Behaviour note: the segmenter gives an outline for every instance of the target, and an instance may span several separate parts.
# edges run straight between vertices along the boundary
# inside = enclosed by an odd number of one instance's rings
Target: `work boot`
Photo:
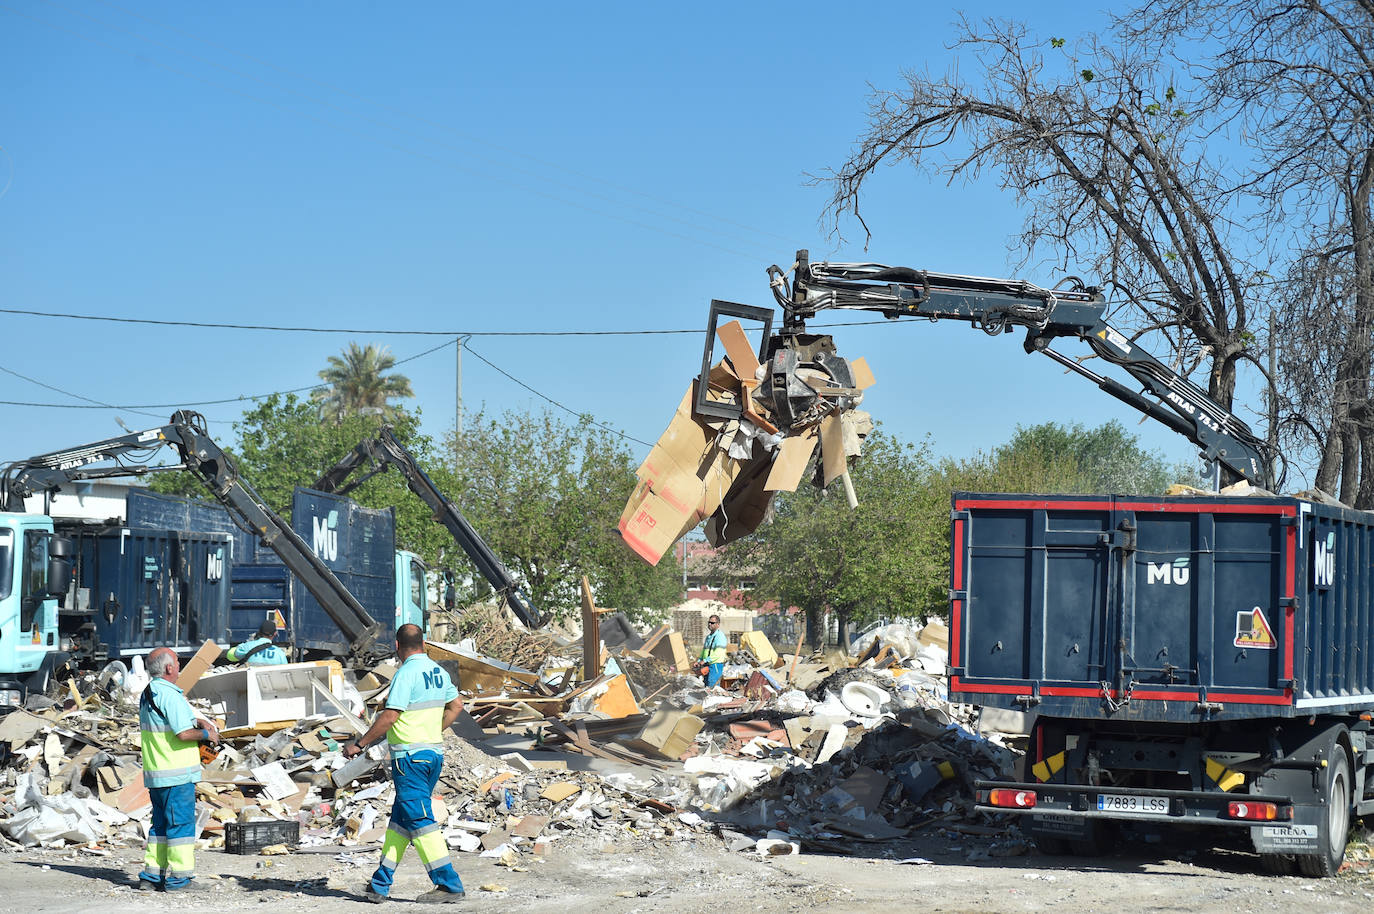
[[[163,892],[187,893],[200,893],[209,892],[210,886],[206,883],[193,880],[185,884],[175,888],[163,887]]]
[[[460,890],[455,892],[437,887],[417,896],[416,901],[422,903],[453,903],[461,901],[465,898],[465,892]]]
[[[155,892],[161,890],[161,886],[151,881],[136,877],[133,887],[136,891],[143,892]]]
[[[378,904],[383,903],[389,900],[388,896],[377,892],[373,889],[371,885],[367,885],[362,893],[364,899],[370,902]]]

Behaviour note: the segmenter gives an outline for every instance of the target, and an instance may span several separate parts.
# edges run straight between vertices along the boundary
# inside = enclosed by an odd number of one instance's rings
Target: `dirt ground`
[[[1374,878],[1360,873],[1324,880],[1261,875],[1256,856],[1243,850],[1208,850],[1185,840],[1133,847],[1104,858],[1047,857],[1036,853],[990,860],[974,844],[946,834],[893,845],[864,845],[854,857],[811,853],[763,860],[751,853],[732,853],[714,836],[666,847],[647,845],[631,837],[620,842],[561,840],[542,862],[524,858],[522,873],[469,853],[454,858],[469,893],[459,908],[490,911],[606,914],[703,912],[869,911],[913,908],[932,913],[1053,911],[1068,914],[1178,911],[1193,914],[1240,914],[1270,911],[1366,912],[1374,901]],[[105,857],[85,852],[35,850],[0,854],[0,912],[87,912],[93,910],[250,910],[262,905],[299,912],[405,906],[429,886],[418,859],[411,853],[401,865],[391,904],[375,907],[357,897],[375,863],[376,852],[357,854],[351,862],[329,854],[296,854],[269,858],[198,851],[197,868],[209,890],[192,894],[135,894],[128,881],[141,862],[141,851],[122,848]]]

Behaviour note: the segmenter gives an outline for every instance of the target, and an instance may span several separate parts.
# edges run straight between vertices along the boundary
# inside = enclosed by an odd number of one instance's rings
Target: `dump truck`
[[[1374,649],[1374,514],[1350,509],[1319,493],[1275,496],[1282,455],[1238,417],[1107,322],[1103,292],[1072,277],[1054,286],[866,263],[814,263],[800,250],[791,271],[770,267],[770,286],[785,315],[778,333],[770,333],[771,310],[714,301],[696,404],[747,422],[750,412],[764,415],[788,436],[862,402],[851,365],[837,353],[831,337],[808,333],[804,321],[825,310],[873,310],[891,319],[961,320],[991,336],[1021,328],[1026,353],[1039,353],[1192,441],[1213,470],[1213,492],[1174,496],[954,493],[951,513],[950,693],[953,700],[1025,712],[1032,718],[1024,775],[1016,782],[977,782],[978,809],[1019,815],[1034,841],[1046,852],[1099,853],[1120,836],[1178,827],[1247,833],[1266,870],[1326,876],[1340,868],[1350,817],[1374,813]],[[765,322],[755,388],[743,388],[750,402],[704,403],[716,321],[726,314]],[[1084,343],[1090,354],[1130,375],[1135,386],[1102,375],[1055,347],[1063,341]]]
[[[231,458],[209,437],[203,415],[178,410],[167,425],[44,454],[7,464],[0,471],[0,592],[0,698],[12,705],[22,700],[29,689],[45,689],[54,671],[72,657],[70,643],[63,642],[58,602],[71,587],[76,544],[71,537],[57,534],[51,516],[24,512],[26,498],[39,494],[47,497],[75,480],[135,476],[161,471],[185,470],[201,482],[242,528],[249,530],[277,555],[331,618],[350,657],[360,658],[390,649],[377,643],[383,628],[313,550],[238,474]],[[180,460],[175,465],[153,466],[146,462],[170,448]]]
[[[273,550],[265,547],[257,536],[236,526],[228,512],[217,503],[134,489],[126,496],[127,523],[130,528],[218,532],[233,537],[232,554],[227,566],[230,600],[228,620],[218,636],[233,644],[252,638],[265,618],[278,621],[277,641],[295,656],[338,654],[347,651],[340,631],[320,604],[298,581]],[[410,622],[425,627],[428,608],[425,562],[417,554],[395,548],[395,519],[393,509],[367,509],[344,497],[297,487],[292,496],[290,525],[370,613],[392,630]]]

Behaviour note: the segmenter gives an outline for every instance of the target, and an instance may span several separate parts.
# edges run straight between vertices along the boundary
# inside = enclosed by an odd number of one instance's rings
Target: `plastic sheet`
[[[10,838],[27,846],[44,845],[60,842],[84,844],[104,840],[108,826],[118,826],[130,821],[127,815],[92,798],[83,798],[67,793],[49,797],[43,794],[44,780],[26,772],[17,779],[15,799],[16,814],[0,823],[0,827]]]

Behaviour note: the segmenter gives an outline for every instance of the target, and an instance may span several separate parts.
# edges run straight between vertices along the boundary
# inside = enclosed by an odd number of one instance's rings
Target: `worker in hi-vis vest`
[[[344,757],[353,758],[385,735],[389,746],[395,795],[379,864],[363,894],[371,902],[387,901],[397,867],[407,848],[413,843],[435,887],[415,900],[428,903],[460,901],[465,895],[463,885],[451,862],[447,842],[433,815],[432,797],[443,767],[443,733],[453,724],[464,705],[446,671],[425,654],[423,631],[415,624],[405,624],[396,631],[396,655],[400,663],[392,679],[385,705],[366,732],[343,748]]]
[[[726,649],[727,641],[724,634],[720,629],[720,620],[718,616],[713,614],[708,620],[708,633],[705,638],[699,659],[706,664],[706,686],[711,687],[717,686],[722,676],[724,663],[726,659]]]
[[[180,673],[180,658],[168,647],[152,650],[146,662],[151,680],[140,697],[139,714],[143,772],[153,811],[146,846],[143,870],[138,875],[137,888],[142,891],[203,889],[205,885],[191,882],[194,876],[195,816],[195,785],[201,778],[200,741],[217,743],[220,737],[214,722],[196,715],[175,682]]]
[[[288,663],[288,658],[285,651],[273,643],[277,628],[275,621],[267,618],[258,628],[255,638],[235,646],[228,651],[227,659],[233,662],[244,662],[250,666],[259,665],[278,665]]]

